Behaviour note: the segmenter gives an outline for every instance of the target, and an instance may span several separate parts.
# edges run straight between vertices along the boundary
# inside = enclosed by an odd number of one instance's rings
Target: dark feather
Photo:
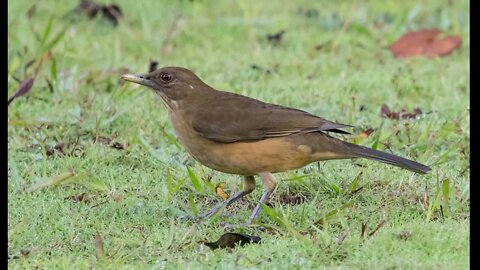
[[[287,136],[297,134],[324,131],[346,134],[350,134],[340,129],[352,126],[332,122],[301,110],[286,107],[278,105],[265,103],[251,98],[231,93],[218,91],[216,95],[212,95],[211,99],[207,100],[208,104],[201,104],[209,110],[197,111],[192,120],[192,125],[195,131],[203,137],[219,142],[226,143],[240,141],[259,140],[269,138]]]

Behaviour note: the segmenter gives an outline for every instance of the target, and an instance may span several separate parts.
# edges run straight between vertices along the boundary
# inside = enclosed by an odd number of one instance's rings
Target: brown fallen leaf
[[[106,5],[98,4],[91,0],[81,0],[79,4],[73,10],[65,15],[75,14],[80,15],[82,14],[86,16],[91,19],[95,18],[100,12],[104,18],[109,21],[115,26],[118,26],[119,20],[122,16],[122,12],[119,6],[114,4]]]
[[[33,78],[30,78],[23,80],[20,85],[15,91],[8,99],[8,105],[15,99],[28,93],[31,89],[34,83],[34,79]]]
[[[82,13],[86,15],[86,16],[90,18],[94,18],[97,14],[101,7],[97,4],[94,2],[90,0],[81,0],[77,7],[74,10],[75,13]]]
[[[26,249],[21,249],[20,252],[21,255],[25,257],[29,255],[31,251],[32,250]]]
[[[95,245],[96,255],[97,259],[99,259],[105,257],[105,253],[104,248],[103,241],[100,235],[97,230],[95,237],[94,243]]]
[[[401,239],[406,241],[407,240],[411,237],[412,233],[407,231],[403,231],[399,233],[398,236]]]
[[[290,195],[286,194],[282,194],[280,197],[280,202],[285,205],[296,205],[300,204],[304,202],[304,197],[300,196]]]
[[[423,204],[424,209],[428,209],[429,205],[428,198],[428,188],[429,187],[425,186],[425,190],[423,194],[423,201],[422,206]]]
[[[213,250],[219,248],[232,248],[236,246],[234,245],[240,244],[238,245],[242,246],[249,243],[253,243],[257,244],[261,242],[261,238],[257,236],[253,236],[245,234],[237,233],[224,233],[218,240],[214,242],[206,242],[203,244],[209,247]]]
[[[47,156],[51,156],[55,154],[62,155],[64,155],[64,144],[65,143],[61,142],[57,144],[52,148],[50,148],[50,147],[46,149],[46,154]]]
[[[367,226],[367,225],[366,223],[362,223],[361,226],[361,239],[364,239]]]
[[[278,32],[273,34],[268,34],[267,37],[268,42],[270,42],[272,44],[276,45],[282,41],[283,37],[284,33],[285,35],[286,30],[282,30]]]
[[[223,188],[225,184],[226,183],[221,182],[216,185],[215,190],[216,194],[223,198],[225,200],[226,200],[230,197],[229,196],[223,189]]]
[[[104,5],[101,10],[102,10],[103,17],[108,20],[115,26],[117,26],[121,17],[122,17],[122,12],[119,6],[114,4],[110,5]]]
[[[387,220],[382,220],[373,231],[369,233],[369,235],[370,237],[374,235],[377,231],[385,225],[386,221]]]
[[[356,135],[353,139],[353,141],[355,144],[359,144],[364,140],[369,137],[369,135],[373,133],[374,131],[374,129],[373,128],[369,128],[365,130],[364,130]]]
[[[89,201],[89,197],[87,193],[81,193],[79,194],[73,195],[65,197],[64,199],[67,200],[73,200],[75,202],[87,202]]]
[[[116,142],[112,142],[114,143],[110,144],[111,147],[115,149],[121,150],[125,149],[125,146],[123,144]]]
[[[422,110],[419,108],[415,108],[412,112],[408,112],[404,109],[398,112],[391,111],[387,105],[383,104],[381,107],[380,111],[380,115],[385,118],[388,118],[397,120],[404,119],[413,119],[422,114],[423,114]]]
[[[390,49],[395,58],[405,58],[423,55],[430,57],[437,56],[445,56],[451,53],[461,45],[463,39],[459,36],[449,36],[439,40],[438,37],[442,32],[438,29],[432,28],[434,29],[424,29],[417,31],[406,33],[391,45]]]
[[[369,128],[365,130],[358,134],[358,136],[361,136],[362,138],[366,138],[375,131],[374,130],[373,128]]]
[[[107,137],[101,136],[97,137],[99,138],[94,137],[95,144],[96,142],[107,145],[115,149],[121,150],[125,149],[125,146],[122,144],[117,142],[113,142],[113,139]]]

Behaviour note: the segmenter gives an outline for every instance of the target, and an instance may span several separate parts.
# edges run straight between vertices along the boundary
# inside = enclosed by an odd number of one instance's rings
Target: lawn
[[[445,269],[469,269],[470,170],[469,1],[459,1],[268,1],[115,1],[123,13],[117,26],[100,16],[90,19],[84,15],[68,13],[77,5],[77,1],[12,1],[8,4],[8,96],[16,90],[21,80],[36,77],[29,93],[13,100],[8,108],[8,266],[12,269]],[[216,241],[225,231],[221,222],[240,224],[245,222],[262,192],[261,180],[257,179],[257,189],[245,199],[225,209],[223,216],[215,216],[199,226],[190,218],[224,200],[214,190],[220,183],[229,195],[241,189],[241,177],[216,172],[195,161],[178,143],[161,101],[147,88],[119,81],[122,73],[148,73],[150,60],[157,61],[159,66],[180,66],[189,68],[211,86],[273,103],[299,108],[333,121],[354,125],[342,139],[414,159],[432,167],[430,174],[422,175],[368,160],[341,160],[313,163],[301,169],[275,174],[280,184],[256,224],[234,230],[261,237],[261,243],[213,250],[202,243]],[[462,46],[446,57],[399,59],[392,56],[388,46],[406,32],[433,27],[463,38]],[[411,118],[398,120],[382,117],[379,110],[384,103],[393,111],[421,109],[422,113]]]

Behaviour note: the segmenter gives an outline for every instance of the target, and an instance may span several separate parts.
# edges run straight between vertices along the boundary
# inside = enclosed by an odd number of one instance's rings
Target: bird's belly
[[[282,138],[275,138],[249,142],[221,143],[214,142],[204,138],[199,137],[194,140],[187,140],[179,138],[181,142],[192,156],[204,165],[216,170],[227,173],[243,175],[254,175],[263,172],[280,172],[302,167],[313,161],[311,157],[310,149],[293,145],[289,141]]]
[[[322,160],[341,158],[335,151],[331,151],[330,147],[323,147],[317,140],[322,139],[323,134],[306,134],[264,139],[264,140],[251,141],[228,143],[220,143],[205,138],[196,133],[190,126],[177,120],[172,120],[173,126],[180,142],[192,156],[202,164],[215,170],[227,173],[242,175],[254,175],[263,172],[281,172],[302,167],[312,162]]]

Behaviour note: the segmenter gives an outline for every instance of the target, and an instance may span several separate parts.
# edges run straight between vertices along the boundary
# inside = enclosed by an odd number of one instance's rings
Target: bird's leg
[[[244,227],[250,225],[254,219],[258,216],[259,212],[260,212],[262,203],[266,203],[271,195],[275,189],[277,183],[275,177],[269,172],[264,172],[259,174],[263,182],[265,190],[259,202],[254,209],[249,219],[246,223],[240,225],[236,224],[223,224],[224,228],[229,228]]]
[[[274,176],[269,172],[264,172],[259,174],[263,182],[265,190],[259,202],[254,209],[249,219],[248,223],[250,223],[256,218],[259,213],[261,209],[261,204],[267,202],[270,196],[276,188],[277,182]]]
[[[199,215],[199,220],[200,224],[203,219],[208,218],[212,216],[225,207],[240,199],[241,198],[250,193],[254,190],[255,186],[255,181],[254,176],[244,176],[244,185],[243,190],[236,193],[231,196],[226,200],[212,208],[211,210],[206,213]]]

